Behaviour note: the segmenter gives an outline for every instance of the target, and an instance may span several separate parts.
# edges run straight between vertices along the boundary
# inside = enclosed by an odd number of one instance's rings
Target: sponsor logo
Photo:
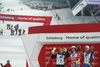
[[[14,21],[14,17],[4,16],[0,16],[0,18],[5,19],[13,19]]]
[[[33,18],[33,20],[43,20],[44,21],[46,19],[42,18]]]
[[[47,35],[46,39],[48,40],[49,39],[50,40],[51,39],[55,40],[56,39],[62,40],[64,38],[62,37],[55,37],[57,36],[53,37],[48,37]]]
[[[44,49],[52,49],[52,47],[47,47]]]

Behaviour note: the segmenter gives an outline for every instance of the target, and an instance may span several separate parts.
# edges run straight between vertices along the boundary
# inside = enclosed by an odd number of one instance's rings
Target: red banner
[[[54,44],[50,44],[48,45],[44,45],[41,50],[39,56],[38,60],[39,60],[40,67],[45,67],[45,65],[51,55],[51,51],[53,48],[54,47],[58,48],[57,49],[55,53],[55,54],[59,53],[59,48],[67,48],[67,51],[70,52],[71,52],[71,46],[74,46],[72,45],[76,46],[81,45],[81,51],[84,52],[85,50],[85,48],[83,48],[87,45],[91,48],[89,49],[94,49],[94,53],[95,61],[94,66],[91,67],[99,67],[100,65],[99,66],[100,62],[100,59],[99,61],[100,57],[100,53],[99,55],[100,49],[100,44],[58,44],[60,45]],[[50,61],[48,63],[47,67],[56,67],[56,62],[55,64],[56,60],[57,59],[50,59]],[[71,67],[70,62],[71,64],[70,58],[66,58],[66,64],[67,62],[66,67]],[[82,54],[81,59],[81,66],[79,67],[83,67],[83,63],[84,59]]]
[[[7,21],[14,21],[27,22],[33,22],[44,23],[44,25],[50,25],[52,18],[53,17],[40,16],[30,16],[18,15],[14,15],[4,14],[0,14],[0,20]]]
[[[98,27],[100,27],[100,23],[95,23],[91,24],[78,24],[64,25],[58,25],[44,26],[30,27],[29,28],[29,33],[28,31],[29,34],[42,33],[78,33],[91,32],[100,32],[100,28]]]

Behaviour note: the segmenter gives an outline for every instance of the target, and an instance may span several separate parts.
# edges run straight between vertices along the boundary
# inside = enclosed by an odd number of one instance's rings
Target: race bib
[[[92,53],[87,54],[85,51],[84,56],[84,63],[89,62],[91,54]]]
[[[56,63],[58,65],[64,65],[64,55],[57,54]]]

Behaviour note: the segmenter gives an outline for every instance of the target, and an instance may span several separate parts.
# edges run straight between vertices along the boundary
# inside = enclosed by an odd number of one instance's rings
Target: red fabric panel
[[[71,33],[85,32],[100,32],[100,23],[96,24],[96,23],[92,24],[79,24],[65,25],[56,25],[44,26],[30,27],[29,28],[29,33],[28,31],[29,34],[40,33],[69,33],[73,32]]]

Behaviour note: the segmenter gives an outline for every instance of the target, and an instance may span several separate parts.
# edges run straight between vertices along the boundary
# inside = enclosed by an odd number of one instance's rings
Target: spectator
[[[7,29],[10,29],[10,24],[7,24]]]
[[[11,29],[13,29],[13,25],[11,25]]]
[[[56,18],[58,18],[58,14],[56,14]]]
[[[2,35],[3,37],[3,29],[0,29],[0,37]]]
[[[23,29],[23,31],[22,35],[25,35],[25,29]]]
[[[10,60],[7,60],[6,64],[4,66],[1,62],[1,66],[4,67],[12,67],[10,63]]]
[[[19,28],[15,28],[16,35],[17,35],[18,29]]]
[[[1,28],[0,30],[0,37],[1,35]]]
[[[20,9],[23,10],[23,8]]]
[[[19,31],[19,37],[21,34],[21,29],[17,30]]]
[[[10,8],[6,10],[9,12],[10,10]]]
[[[58,20],[60,20],[60,17],[58,15]]]
[[[14,35],[14,31],[15,32],[12,28],[11,30],[11,35]]]
[[[19,24],[18,25],[17,23],[16,28],[19,28]]]
[[[17,34],[19,26],[18,24],[14,26],[16,34]]]
[[[59,21],[60,19],[60,18],[58,14],[56,14],[56,17]]]
[[[2,22],[4,23],[4,19]]]

